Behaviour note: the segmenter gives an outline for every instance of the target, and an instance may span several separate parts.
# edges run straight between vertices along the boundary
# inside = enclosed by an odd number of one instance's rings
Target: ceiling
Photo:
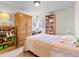
[[[17,11],[21,11],[28,14],[37,16],[38,15],[44,14],[48,12],[54,11],[61,10],[65,8],[68,8],[73,7],[75,2],[67,1],[40,1],[41,5],[40,3],[40,6],[36,7],[34,5],[34,1],[1,1],[0,4],[0,11],[4,11],[10,13],[16,13]]]

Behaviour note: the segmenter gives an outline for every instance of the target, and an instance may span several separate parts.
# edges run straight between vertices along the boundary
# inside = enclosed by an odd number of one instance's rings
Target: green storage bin
[[[3,47],[4,49],[8,48],[8,45],[6,43]]]
[[[2,43],[2,41],[4,40],[0,39],[0,43]]]
[[[11,41],[14,41],[15,39],[14,35],[12,38],[11,36]]]
[[[14,41],[15,39],[15,37],[13,36],[8,38],[6,38],[10,41]]]
[[[3,40],[1,36],[0,38],[0,42],[1,44]]]
[[[3,46],[1,44],[0,49],[1,50],[3,50]]]
[[[8,41],[11,41],[11,37],[10,37],[6,39],[10,40]]]

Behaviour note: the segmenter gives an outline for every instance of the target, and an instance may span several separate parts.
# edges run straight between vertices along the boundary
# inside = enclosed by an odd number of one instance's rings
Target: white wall
[[[4,25],[13,26],[15,25],[15,17],[13,15],[9,14],[9,19],[0,19],[0,25]]]
[[[79,2],[76,2],[75,5],[75,28],[74,26],[75,30],[75,36],[79,38]]]
[[[73,35],[74,33],[73,34],[74,30],[74,7],[70,7],[72,8],[69,8],[61,10],[55,12],[56,16],[56,34],[62,34],[60,35],[68,34],[70,31]]]

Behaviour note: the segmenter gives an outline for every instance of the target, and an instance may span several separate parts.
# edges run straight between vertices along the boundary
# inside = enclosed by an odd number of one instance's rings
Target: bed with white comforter
[[[70,35],[64,35],[66,36],[62,35],[56,35],[42,34],[37,34],[39,35],[34,35],[27,38],[26,37],[26,41],[25,41],[23,50],[26,51],[30,50],[32,52],[38,56],[43,57],[58,57],[56,56],[63,57],[72,57],[79,56],[79,48],[77,48],[74,44],[76,41],[75,37],[74,37]]]

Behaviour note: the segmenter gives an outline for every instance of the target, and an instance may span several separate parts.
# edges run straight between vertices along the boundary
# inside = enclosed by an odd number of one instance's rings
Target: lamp
[[[2,12],[0,14],[0,18],[3,19],[9,19],[9,14]]]
[[[41,5],[40,4],[40,2],[38,1],[34,1],[34,5],[37,6]]]

